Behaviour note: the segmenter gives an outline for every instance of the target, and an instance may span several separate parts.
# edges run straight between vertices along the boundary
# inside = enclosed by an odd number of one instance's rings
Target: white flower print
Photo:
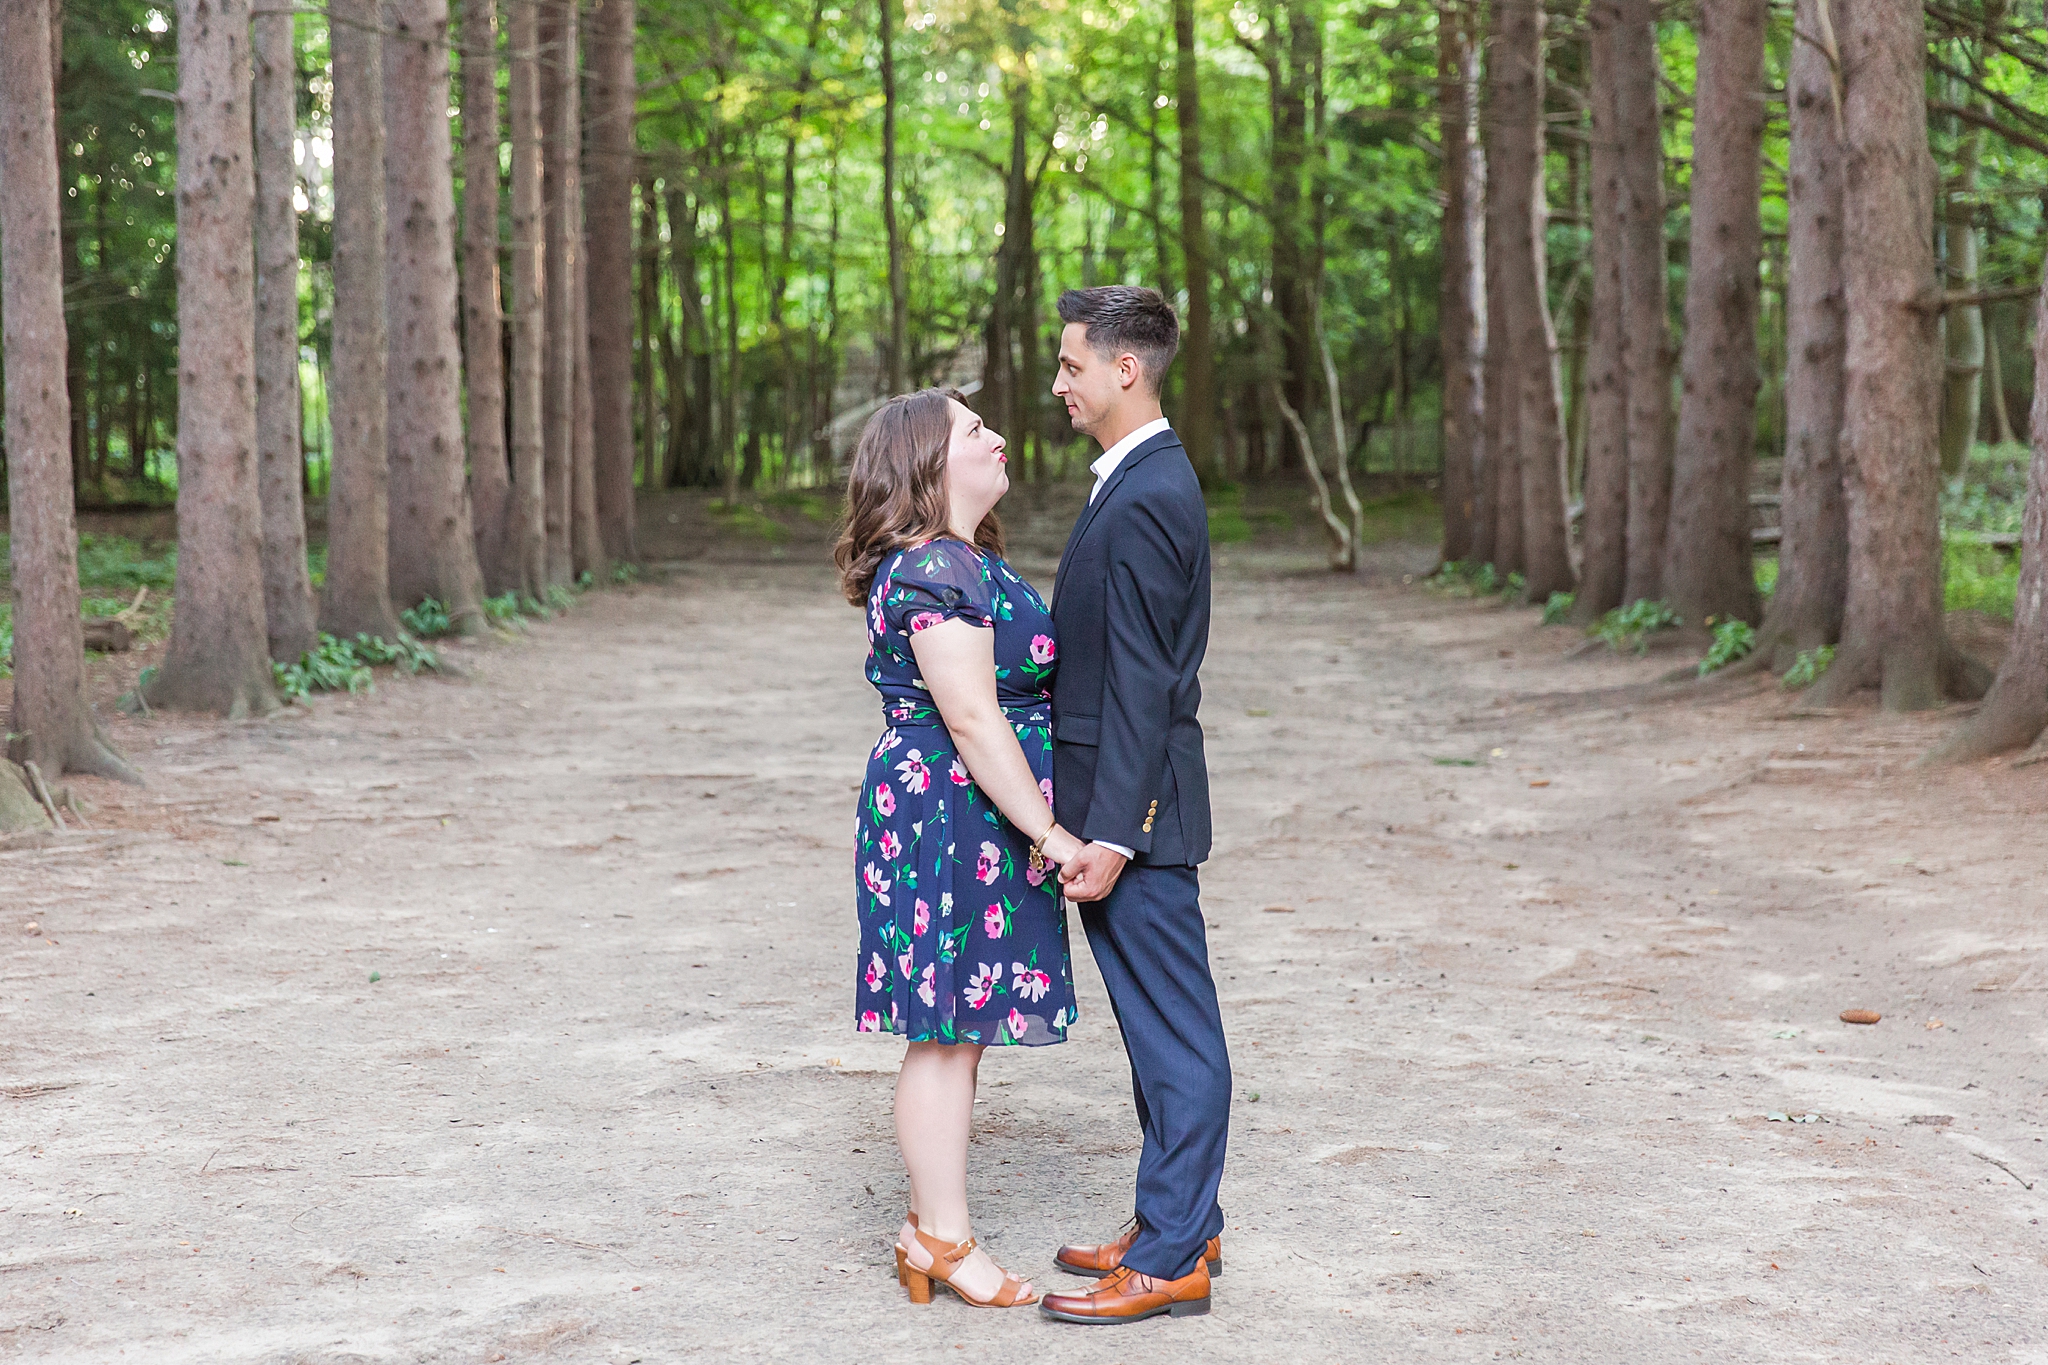
[[[924,794],[930,787],[930,770],[923,761],[919,750],[913,749],[907,751],[906,759],[895,766],[908,793],[915,794]]]
[[[901,743],[901,737],[897,730],[892,727],[883,733],[871,757],[878,759],[890,752]]]
[[[873,953],[865,978],[868,989],[872,992],[880,990],[887,980],[888,970],[879,953]]]
[[[1014,977],[1011,988],[1013,993],[1021,995],[1036,1003],[1051,989],[1051,979],[1047,973],[1020,962],[1013,962]]]
[[[893,881],[871,862],[863,867],[864,882],[868,890],[879,904],[887,906],[891,903],[888,893]]]
[[[986,1006],[1000,981],[1001,971],[999,964],[981,964],[962,993],[969,1008],[978,1010]]]
[[[1005,935],[1006,917],[1002,904],[992,904],[986,907],[984,914],[985,931],[990,939],[1000,939]]]
[[[977,868],[977,879],[984,884],[993,884],[1001,873],[1002,853],[996,844],[984,841],[981,845]]]
[[[893,830],[884,830],[879,843],[879,848],[883,858],[892,861],[901,855],[902,847],[900,839]]]
[[[920,998],[927,1007],[934,1006],[936,997],[935,965],[927,965],[920,977],[917,991]]]

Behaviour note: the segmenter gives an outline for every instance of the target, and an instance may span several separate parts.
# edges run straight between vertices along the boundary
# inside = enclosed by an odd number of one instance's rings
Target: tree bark
[[[144,692],[152,706],[222,713],[234,718],[268,712],[278,705],[269,659],[261,564],[262,514],[257,485],[253,223],[254,198],[248,0],[178,0],[179,98],[177,184],[179,387],[177,523],[179,552],[173,630],[165,661]]]
[[[1507,388],[1493,391],[1515,404],[1515,439],[1504,460],[1502,518],[1511,496],[1519,504],[1520,562],[1500,564],[1503,572],[1517,567],[1526,577],[1528,594],[1536,599],[1574,587],[1565,506],[1565,439],[1557,363],[1557,341],[1546,298],[1544,159],[1544,15],[1537,0],[1494,0],[1495,40],[1488,67],[1493,96],[1491,120],[1498,151],[1489,150],[1490,198],[1499,208],[1488,220],[1489,249],[1499,239],[1503,307],[1488,311],[1496,343],[1507,348]],[[1506,544],[1509,529],[1503,524],[1497,534]]]
[[[576,292],[572,337],[575,353],[572,512],[572,564],[579,581],[586,573],[594,578],[603,578],[609,567],[600,526],[597,499],[597,470],[588,301],[589,279],[589,252],[579,251],[579,264],[573,284]]]
[[[1586,625],[1622,603],[1626,580],[1628,491],[1627,394],[1621,355],[1624,314],[1622,264],[1625,219],[1622,207],[1621,138],[1615,87],[1617,7],[1613,0],[1595,0],[1589,14],[1588,97],[1591,108],[1589,158],[1590,270],[1592,275],[1584,379],[1584,453],[1581,581],[1574,604],[1573,621]]]
[[[482,590],[466,477],[450,123],[450,78],[447,0],[386,0],[385,60],[387,293],[390,481],[390,592],[395,603],[413,604],[431,596],[441,602],[457,628],[468,634],[483,631]]]
[[[1986,348],[1985,370],[1987,390],[1985,396],[1992,413],[1991,438],[1995,444],[2009,444],[2017,440],[2011,423],[2002,375],[2002,366],[1996,331],[1987,317],[1985,338]]]
[[[635,561],[633,371],[634,302],[633,193],[636,172],[634,36],[635,0],[594,0],[590,14],[589,190],[587,195],[589,300],[587,317],[594,437],[596,514],[604,557],[625,562]]]
[[[505,519],[506,562],[518,589],[537,598],[544,594],[549,579],[544,415],[547,257],[541,86],[540,0],[509,0],[508,45],[512,204],[509,262],[512,277],[510,417],[511,504]]]
[[[638,272],[636,277],[639,347],[636,362],[640,417],[641,485],[652,489],[661,486],[661,445],[659,437],[659,395],[656,365],[658,339],[662,333],[660,293],[660,245],[657,191],[652,177],[639,182]]]
[[[252,28],[254,67],[254,155],[256,190],[256,338],[255,361],[264,596],[269,654],[277,662],[295,662],[317,643],[314,599],[309,576],[303,496],[305,476],[302,448],[299,372],[298,219],[295,204],[296,89],[292,15],[279,12],[255,16]]]
[[[1766,0],[1700,0],[1696,10],[1699,35],[1691,192],[1691,242],[1686,299],[1681,401],[1662,596],[1684,620],[1697,625],[1711,618],[1756,621],[1759,613],[1749,523],[1749,479],[1756,436],[1756,403],[1760,382],[1757,317],[1762,235],[1760,212]]]
[[[467,445],[479,566],[487,592],[495,594],[521,586],[516,532],[511,520],[513,491],[507,453],[505,412],[506,394],[499,235],[501,142],[497,88],[497,0],[465,0],[462,21],[461,100],[464,168],[462,262],[463,351],[468,399]]]
[[[346,639],[360,633],[396,639],[399,625],[389,595],[385,148],[382,46],[376,0],[332,0],[330,9],[334,96],[333,342],[328,397],[333,434],[328,509],[328,564],[320,615],[321,629]]]
[[[1845,141],[1844,231],[1847,316],[1843,444],[1849,516],[1849,575],[1842,644],[1834,663],[1813,690],[1817,705],[1835,705],[1863,687],[1878,686],[1885,710],[1902,711],[1935,707],[1945,693],[1981,695],[1988,678],[1948,644],[1942,617],[1942,564],[1938,517],[1938,424],[1941,382],[1937,313],[1924,306],[1934,291],[1932,168],[1928,146],[1924,92],[1925,40],[1920,6],[1895,3],[1835,8],[1834,25],[1842,56]]]
[[[878,0],[881,78],[884,104],[882,133],[883,213],[886,243],[889,304],[889,337],[886,361],[886,383],[890,395],[905,392],[907,369],[907,289],[903,265],[903,251],[896,204],[898,175],[897,126],[897,99],[894,56],[894,11],[897,0]],[[729,429],[723,439],[728,448],[732,437]],[[729,383],[737,383],[737,375],[729,376]]]
[[[1196,469],[1213,480],[1223,478],[1215,434],[1216,407],[1210,251],[1204,207],[1199,74],[1195,36],[1193,0],[1174,0],[1176,59],[1176,113],[1178,137],[1180,238],[1187,297],[1182,356],[1182,400],[1176,428]]]
[[[2021,567],[2011,644],[1983,705],[1957,735],[1936,751],[1933,758],[1955,761],[1974,759],[2039,743],[2048,726],[2048,345],[2035,346],[2035,378],[2029,428],[2032,449],[2022,530]],[[2035,311],[2035,336],[2048,338],[2048,283]]]
[[[575,429],[576,282],[581,270],[580,103],[576,0],[542,0],[541,55],[546,174],[546,332],[543,410],[545,473],[545,531],[548,584],[565,586],[573,579],[572,535]]]
[[[1465,0],[1441,0],[1438,8],[1439,118],[1443,204],[1439,320],[1442,373],[1443,561],[1460,562],[1474,558],[1479,510],[1479,483],[1484,465],[1483,427],[1486,314],[1484,256],[1485,168],[1476,133],[1478,64],[1474,13]]]
[[[77,553],[59,219],[60,203],[48,0],[0,0],[0,199],[0,349],[6,354],[4,395],[14,632],[12,708],[6,726],[8,755],[50,774],[75,771],[140,780],[98,729],[85,690]],[[0,784],[12,774],[0,763]],[[0,829],[16,822],[0,815]]]
[[[1624,219],[1622,251],[1623,309],[1621,352],[1627,393],[1628,499],[1628,546],[1624,602],[1660,598],[1672,478],[1671,361],[1665,233],[1664,162],[1658,90],[1660,76],[1656,29],[1658,0],[1618,0],[1615,33],[1615,91]]]
[[[1785,438],[1780,517],[1779,576],[1754,651],[1774,673],[1783,673],[1803,653],[1838,642],[1847,590],[1848,528],[1839,439],[1844,415],[1843,158],[1829,57],[1813,41],[1794,41],[1788,80],[1788,123]],[[1819,21],[1819,0],[1799,0],[1794,23],[1800,32],[1817,36],[1833,28]]]
[[[1940,462],[1943,473],[1954,474],[1963,470],[1978,430],[1986,355],[1986,337],[1981,304],[1947,309],[1943,315],[1945,367],[1940,433]],[[1960,139],[1957,170],[1944,195],[1945,287],[1950,293],[1973,293],[1978,286],[1979,236],[1972,202],[1984,129],[1973,125]]]

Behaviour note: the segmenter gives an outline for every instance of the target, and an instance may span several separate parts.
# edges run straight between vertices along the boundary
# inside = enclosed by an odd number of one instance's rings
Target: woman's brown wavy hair
[[[834,553],[845,595],[852,605],[865,606],[881,561],[897,550],[918,545],[947,533],[950,508],[945,475],[952,423],[950,402],[966,403],[964,395],[952,388],[930,388],[888,399],[869,419],[856,446],[848,481],[845,518]],[[992,510],[976,529],[975,544],[987,553],[1001,555],[1004,543],[1001,525]]]

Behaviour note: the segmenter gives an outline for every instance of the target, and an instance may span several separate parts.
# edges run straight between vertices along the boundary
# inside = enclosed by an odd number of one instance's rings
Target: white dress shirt
[[[1088,499],[1091,505],[1106,483],[1123,461],[1137,446],[1159,433],[1170,429],[1170,423],[1163,417],[1147,423],[1129,433],[1092,462],[1090,467],[1096,478]],[[1091,841],[1118,853],[1128,860],[1135,856],[1135,851],[1128,847],[1104,840]]]
[[[1170,429],[1170,423],[1163,417],[1142,425],[1128,434],[1091,463],[1090,468],[1097,478],[1088,499],[1091,504],[1120,464],[1136,447],[1156,434]]]

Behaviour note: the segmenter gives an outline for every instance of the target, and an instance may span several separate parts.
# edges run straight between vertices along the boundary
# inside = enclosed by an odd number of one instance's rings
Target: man
[[[1210,606],[1210,564],[1205,503],[1186,452],[1160,412],[1160,384],[1178,348],[1179,325],[1170,305],[1154,290],[1114,286],[1066,292],[1057,305],[1064,326],[1054,393],[1065,401],[1073,426],[1102,445],[1095,483],[1062,557],[1052,603],[1061,653],[1054,694],[1056,815],[1088,845],[1060,871],[1066,894],[1077,902],[1130,1058],[1136,1107],[1143,1134],[1133,1219],[1117,1242],[1061,1248],[1061,1268],[1102,1276],[1090,1290],[1046,1295],[1040,1306],[1053,1319],[1114,1323],[1208,1312],[1211,1272],[1220,1271],[1222,1215],[1217,1200],[1227,1138],[1231,1072],[1208,958],[1196,868],[1210,850],[1209,794],[1200,723],[1198,670],[1206,648]]]

